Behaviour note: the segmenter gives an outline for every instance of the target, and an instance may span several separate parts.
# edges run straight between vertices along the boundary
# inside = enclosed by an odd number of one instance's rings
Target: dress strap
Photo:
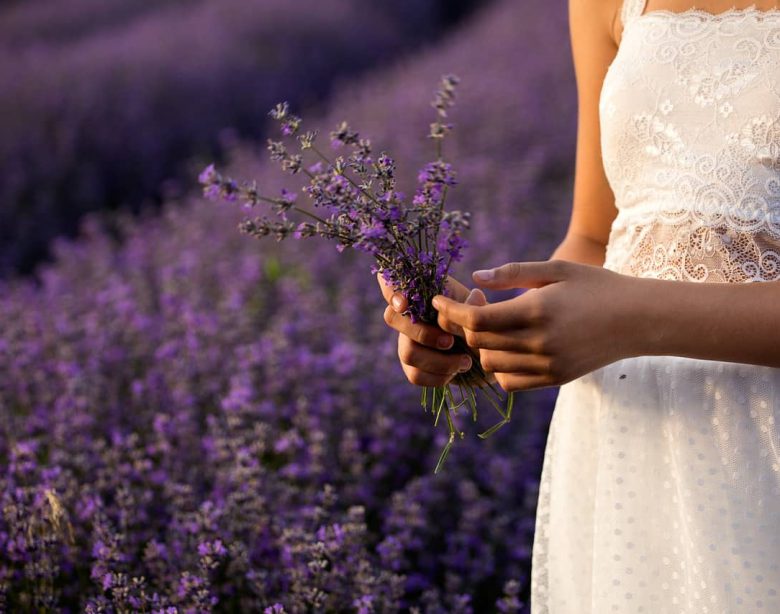
[[[624,27],[631,21],[643,13],[647,0],[624,0],[621,9],[621,20]]]

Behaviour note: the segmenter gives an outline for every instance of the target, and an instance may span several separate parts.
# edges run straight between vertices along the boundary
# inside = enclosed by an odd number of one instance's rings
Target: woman
[[[488,305],[483,293],[452,281],[452,298],[435,297],[439,327],[412,323],[404,316],[405,300],[384,285],[387,323],[399,332],[399,354],[407,379],[418,385],[439,386],[470,366],[468,357],[443,352],[461,334],[506,391],[561,385],[549,432],[540,487],[532,563],[531,605],[533,613],[684,612],[780,612],[780,155],[780,7],[767,0],[748,6],[726,6],[718,0],[693,8],[683,0],[570,0],[570,28],[578,92],[579,118],[573,208],[568,234],[547,262],[512,263],[473,274],[473,283],[484,289],[531,288],[514,299]]]

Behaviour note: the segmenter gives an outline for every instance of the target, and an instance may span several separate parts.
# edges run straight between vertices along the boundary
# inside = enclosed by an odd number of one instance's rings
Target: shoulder
[[[608,39],[616,48],[619,44],[623,26],[621,18],[621,13],[624,3],[632,0],[569,0],[569,23],[572,36],[577,36],[578,33],[590,39],[595,38]]]

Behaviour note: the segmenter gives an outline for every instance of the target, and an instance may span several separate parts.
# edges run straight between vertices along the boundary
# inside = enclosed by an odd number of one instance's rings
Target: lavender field
[[[570,204],[576,108],[564,2],[495,0],[425,45],[440,25],[420,2],[377,3],[376,13],[347,0],[297,3],[289,15],[273,0],[252,3],[165,0],[143,11],[137,3],[67,0],[75,15],[87,10],[94,19],[58,19],[48,0],[12,4],[14,21],[0,19],[0,45],[15,49],[15,62],[0,59],[0,81],[19,84],[20,97],[0,99],[4,138],[0,146],[0,242],[8,271],[45,243],[54,257],[29,277],[6,275],[0,285],[0,611],[20,612],[461,612],[526,612],[538,477],[555,389],[519,394],[513,423],[485,442],[471,435],[455,446],[442,473],[432,473],[447,432],[420,409],[419,390],[406,382],[396,357],[395,336],[382,322],[382,299],[367,259],[314,239],[292,244],[253,240],[237,232],[240,208],[203,200],[196,185],[197,164],[220,154],[234,177],[255,177],[270,192],[287,180],[267,159],[262,140],[268,107],[286,97],[325,134],[343,119],[397,157],[400,187],[411,192],[417,169],[433,157],[428,131],[431,95],[441,74],[456,73],[461,78],[447,153],[459,176],[450,205],[473,212],[470,247],[454,274],[465,281],[472,269],[507,261],[546,258],[563,234]],[[157,190],[165,196],[161,209],[84,218],[79,238],[51,240],[84,212],[148,197]],[[80,64],[94,79],[64,85],[59,67],[39,61],[52,45],[62,47],[56,62]],[[251,38],[278,50],[273,71],[246,60]],[[185,53],[181,46],[199,19],[216,25]],[[88,127],[96,112],[116,119],[116,129],[92,135]],[[227,106],[255,128],[222,131]],[[180,188],[159,189],[167,175],[156,172],[175,159]],[[63,117],[52,152],[50,116]],[[151,83],[159,89],[152,98],[131,97]],[[104,36],[117,46],[108,54]]]
[[[0,165],[0,276],[16,270],[29,271],[46,254],[48,241],[61,234],[74,234],[82,212],[125,207],[136,211],[182,191],[188,183],[188,163],[194,158],[212,156],[237,136],[261,137],[265,130],[266,110],[282,96],[296,104],[312,105],[327,95],[337,80],[404,55],[438,38],[447,23],[487,0],[374,0],[368,5],[357,0],[300,1],[270,0],[162,0],[152,3],[121,0],[38,0],[0,6]]]

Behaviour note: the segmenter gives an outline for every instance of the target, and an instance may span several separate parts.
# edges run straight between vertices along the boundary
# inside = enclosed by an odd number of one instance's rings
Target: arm
[[[564,260],[572,262],[597,266],[602,266],[604,262],[606,245],[596,240],[570,232],[558,246],[550,257],[550,259]]]
[[[578,121],[572,213],[566,236],[551,258],[602,266],[612,220],[616,215],[614,197],[603,168],[600,143],[599,99],[604,76],[617,51],[615,28],[619,21],[618,16],[620,5],[613,0],[569,0],[569,24],[578,98]]]
[[[631,318],[637,325],[634,342],[636,355],[668,355],[760,365],[780,368],[780,281],[740,284],[683,282],[643,279],[638,281],[635,299],[627,306]]]

